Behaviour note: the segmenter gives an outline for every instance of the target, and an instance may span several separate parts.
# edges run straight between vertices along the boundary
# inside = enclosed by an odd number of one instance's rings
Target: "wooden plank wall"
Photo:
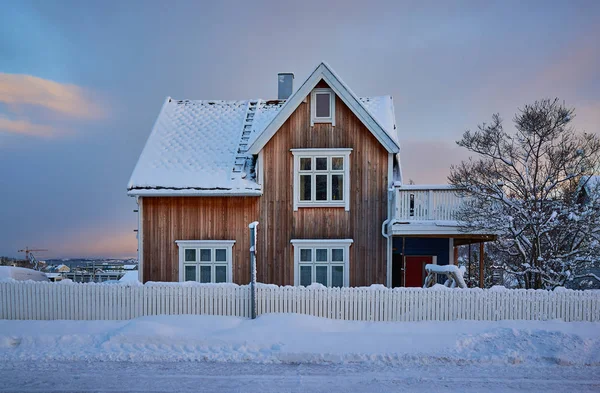
[[[143,259],[143,281],[178,281],[178,249],[175,240],[236,240],[233,250],[233,281],[240,284],[248,283],[250,279],[249,270],[249,237],[248,224],[258,219],[258,197],[143,197],[143,238],[144,242]]]
[[[264,194],[260,199],[260,208],[257,271],[259,281],[284,285],[293,285],[293,249],[290,239],[353,239],[354,243],[350,248],[350,286],[357,286],[386,283],[386,243],[381,233],[381,225],[387,214],[388,154],[385,149],[343,102],[340,98],[336,96],[336,127],[329,124],[316,124],[310,127],[310,94],[263,149],[265,174]],[[289,150],[293,148],[353,148],[350,158],[350,212],[341,208],[299,208],[298,212],[293,212],[293,156]],[[318,87],[328,87],[322,81]]]
[[[370,132],[340,99],[336,97],[336,127],[324,123],[310,127],[310,94],[264,148],[264,196],[257,197],[143,197],[144,281],[178,281],[178,250],[174,240],[235,240],[234,253],[233,280],[239,284],[249,283],[248,223],[259,220],[257,252],[257,279],[261,282],[282,285],[294,285],[293,249],[290,239],[353,239],[354,243],[350,248],[350,286],[386,284],[386,243],[381,233],[381,225],[387,214],[388,153]],[[340,208],[300,208],[298,212],[293,212],[293,165],[292,148],[353,148],[350,158],[350,212]],[[322,81],[319,87],[326,87]]]

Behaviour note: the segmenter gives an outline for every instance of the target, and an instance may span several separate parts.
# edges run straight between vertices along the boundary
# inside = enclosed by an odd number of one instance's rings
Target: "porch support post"
[[[454,265],[457,265],[458,267],[459,248],[456,246],[454,246],[454,251],[453,249],[454,255]]]
[[[471,280],[471,267],[472,256],[471,243],[469,243],[468,248],[468,279],[469,283],[466,285],[472,285],[470,284]]]
[[[484,288],[484,243],[482,242],[480,243],[479,268],[479,284],[480,288]]]

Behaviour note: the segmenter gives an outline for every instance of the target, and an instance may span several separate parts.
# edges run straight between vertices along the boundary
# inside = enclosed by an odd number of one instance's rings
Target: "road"
[[[445,364],[423,364],[413,363],[405,367],[352,364],[283,364],[175,362],[7,362],[0,365],[0,392],[242,392],[246,393],[291,392],[411,392],[458,392],[463,393],[478,392],[600,392],[600,367],[546,366],[536,367],[521,365],[488,366]]]

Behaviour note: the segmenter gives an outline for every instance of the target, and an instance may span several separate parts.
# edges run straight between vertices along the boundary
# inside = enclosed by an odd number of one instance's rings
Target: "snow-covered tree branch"
[[[516,131],[510,134],[504,131],[503,122],[499,115],[494,115],[490,124],[480,125],[477,131],[466,131],[458,144],[476,155],[451,168],[449,182],[458,188],[467,201],[457,215],[465,230],[480,230],[499,234],[494,246],[504,256],[496,263],[507,272],[514,274],[526,288],[551,288],[563,285],[593,264],[600,256],[600,190],[596,190],[584,203],[579,199],[582,182],[597,170],[600,160],[600,139],[594,134],[578,133],[570,125],[575,113],[555,99],[538,101],[521,109],[513,119]]]

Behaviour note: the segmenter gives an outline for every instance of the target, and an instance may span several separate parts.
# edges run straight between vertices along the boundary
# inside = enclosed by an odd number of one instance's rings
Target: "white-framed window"
[[[176,242],[179,248],[179,281],[197,281],[203,283],[217,283],[232,282],[232,250],[235,240],[225,240],[221,241],[211,240],[178,240]]]
[[[311,93],[311,127],[316,123],[330,123],[335,127],[335,94],[331,89],[325,88],[314,88]]]
[[[304,239],[293,239],[291,242],[294,248],[294,284],[297,286],[307,286],[313,283],[318,283],[330,287],[349,287],[349,248],[353,241],[352,239],[326,239],[322,240]]]
[[[344,207],[346,211],[350,209],[350,178],[349,173],[351,148],[345,149],[291,149],[294,159],[294,208],[295,212],[300,207]]]

